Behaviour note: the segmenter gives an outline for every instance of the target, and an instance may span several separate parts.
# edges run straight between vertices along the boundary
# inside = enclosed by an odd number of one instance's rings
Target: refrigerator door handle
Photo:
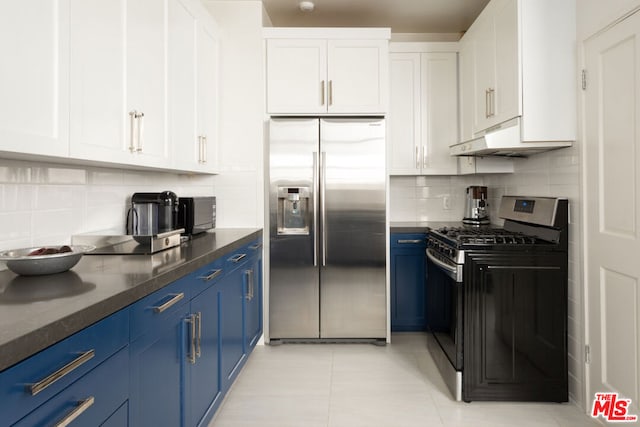
[[[312,210],[313,208],[313,264],[315,268],[318,264],[318,255],[317,251],[318,247],[318,228],[317,207],[318,190],[319,183],[318,178],[318,152],[313,152],[313,195]]]
[[[327,248],[326,226],[327,228],[326,213],[326,152],[322,152],[320,160],[320,189],[321,215],[322,237],[322,267],[326,266],[327,251],[326,246]]]

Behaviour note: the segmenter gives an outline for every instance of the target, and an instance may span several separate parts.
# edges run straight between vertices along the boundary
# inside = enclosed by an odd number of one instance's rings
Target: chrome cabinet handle
[[[93,396],[91,396],[86,399],[77,403],[79,404],[61,420],[54,425],[56,427],[65,427],[67,426],[93,405],[95,400]]]
[[[143,150],[143,146],[144,124],[143,120],[144,116],[144,113],[140,112],[137,116],[138,124],[138,136],[137,147],[136,151],[138,152],[142,152]]]
[[[333,105],[333,87],[332,80],[329,80],[329,87],[328,85],[329,91],[329,106]]]
[[[180,293],[178,294],[173,294],[173,298],[161,305],[152,307],[154,312],[157,313],[161,313],[165,311],[169,308],[171,307],[184,298],[184,293]]]
[[[420,169],[420,148],[417,144],[415,147],[415,165],[416,169]]]
[[[251,275],[251,294],[250,292],[251,299],[253,299],[255,295],[255,283],[256,285],[255,278],[255,272],[252,268],[250,271]]]
[[[91,349],[83,353],[75,359],[41,380],[33,384],[27,385],[28,390],[33,397],[57,381],[73,371],[95,356],[95,350]]]
[[[135,142],[136,128],[138,127],[136,126],[137,120],[137,111],[133,110],[129,112],[130,120],[130,141],[129,150],[130,152],[134,152],[136,151]]]
[[[198,163],[202,163],[202,158],[203,158],[202,154],[203,150],[202,138],[204,138],[200,135],[198,135]]]
[[[397,240],[397,243],[402,244],[418,244],[423,242],[422,240],[418,239],[401,239]]]
[[[244,271],[246,279],[245,299],[247,300],[251,300],[251,270],[246,270]]]
[[[485,89],[485,118],[489,118],[490,117],[489,108],[489,89]]]
[[[201,312],[197,312],[195,316],[196,316],[197,322],[197,336],[196,343],[197,345],[195,354],[197,357],[201,357],[201,349],[202,327],[202,314]]]
[[[321,105],[324,106],[325,104],[325,80],[322,80],[321,83]]]
[[[231,262],[236,263],[240,261],[241,260],[246,257],[246,254],[237,254],[235,255],[229,259]]]
[[[262,247],[262,243],[259,243],[249,246],[250,249],[255,250],[256,250]]]
[[[427,157],[428,159],[427,152],[427,148],[426,146],[422,146],[422,164],[423,168],[427,169]]]
[[[196,341],[196,320],[195,315],[191,314],[186,320],[190,325],[190,350],[188,356],[188,361],[191,365],[196,363],[196,347],[195,349]]]
[[[208,140],[206,134],[204,137],[203,135],[202,153],[203,153],[202,158],[202,163],[205,164],[207,163],[208,159],[207,160],[208,155],[207,150],[207,146]]]
[[[209,281],[212,280],[217,277],[221,274],[223,270],[221,269],[213,269],[208,275],[200,276],[197,278],[205,281]]]

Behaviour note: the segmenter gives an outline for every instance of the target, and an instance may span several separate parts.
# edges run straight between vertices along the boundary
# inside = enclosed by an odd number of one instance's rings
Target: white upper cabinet
[[[27,152],[40,155],[67,156],[69,151],[68,127],[69,123],[68,96],[69,68],[69,41],[68,22],[69,2],[65,0],[54,1],[46,0],[3,1],[0,6],[0,50],[2,57],[0,68],[0,152]]]
[[[150,0],[130,0],[119,2],[105,2],[97,0],[71,0],[71,154],[73,158],[149,167],[165,167],[169,165],[167,136],[166,132],[167,110],[166,5],[164,1]]]
[[[394,52],[390,54],[390,72],[391,78],[390,91],[389,132],[389,175],[406,175],[437,174],[454,175],[458,172],[457,159],[449,155],[449,146],[458,140],[457,61],[455,44],[413,44],[415,52],[410,52],[412,44],[398,43],[398,49],[405,52]]]
[[[576,133],[575,77],[575,2],[571,0],[492,0],[483,11],[460,41],[461,60],[460,64],[461,86],[461,142],[480,136],[496,127],[516,118],[520,120],[523,141],[573,141]]]
[[[215,163],[217,82],[217,30],[213,21],[198,13],[198,5],[186,0],[169,0],[169,48],[168,52],[169,64],[168,68],[169,84],[169,141],[172,148],[172,165],[174,169],[189,171],[213,172]]]
[[[388,80],[388,47],[389,29],[292,29],[270,28],[264,30],[267,41],[267,109],[269,114],[340,114],[383,114],[387,112]]]

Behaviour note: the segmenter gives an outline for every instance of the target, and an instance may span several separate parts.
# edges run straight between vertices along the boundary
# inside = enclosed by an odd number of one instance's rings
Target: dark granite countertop
[[[436,229],[444,227],[462,227],[462,222],[425,221],[408,222],[390,221],[390,233],[425,233],[432,229]]]
[[[218,258],[224,254],[262,236],[262,229],[217,229],[201,234],[177,247],[149,255],[85,255],[76,266],[66,272],[53,275],[28,277],[16,275],[8,270],[0,272],[0,371],[5,369],[104,318]]]

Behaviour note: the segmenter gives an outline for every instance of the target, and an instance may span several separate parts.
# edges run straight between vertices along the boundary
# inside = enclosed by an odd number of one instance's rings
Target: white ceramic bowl
[[[71,252],[58,253],[54,254],[29,256],[28,254],[40,248],[38,247],[17,249],[0,252],[0,261],[5,261],[9,269],[16,274],[28,276],[52,274],[63,272],[68,270],[77,264],[83,255],[83,254],[94,250],[96,246],[84,245],[70,245]],[[58,245],[44,246],[56,248],[61,247]]]

